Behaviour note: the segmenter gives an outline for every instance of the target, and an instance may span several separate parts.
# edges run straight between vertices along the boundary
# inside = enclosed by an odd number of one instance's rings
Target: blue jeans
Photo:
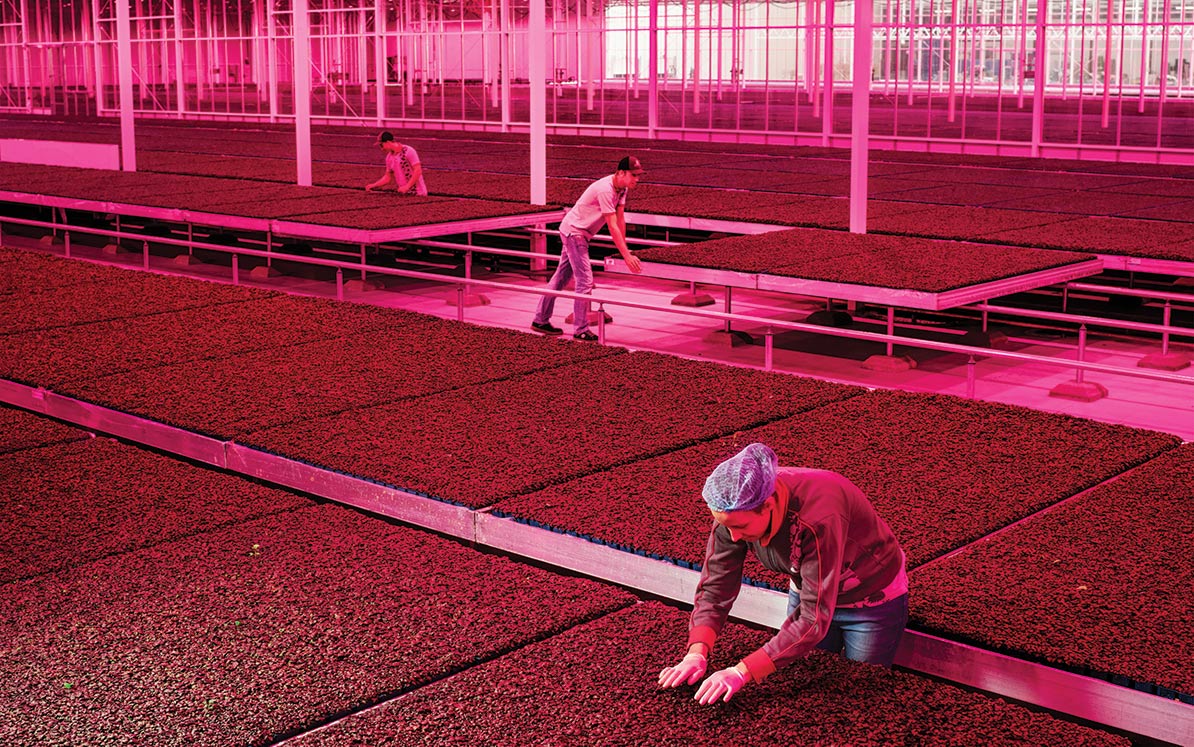
[[[594,286],[593,273],[588,252],[588,239],[580,236],[561,235],[562,243],[561,257],[558,267],[548,283],[549,290],[562,290],[575,276],[575,292],[579,294],[590,294]],[[575,333],[579,334],[589,330],[589,301],[577,299],[574,303],[573,319]],[[534,322],[542,324],[550,321],[554,308],[556,296],[543,296],[540,301]]]
[[[817,648],[844,654],[845,658],[891,668],[908,618],[908,594],[896,598],[877,606],[854,608],[837,608],[831,622],[830,629]],[[789,618],[800,605],[799,592],[793,588],[789,591],[788,612]]]

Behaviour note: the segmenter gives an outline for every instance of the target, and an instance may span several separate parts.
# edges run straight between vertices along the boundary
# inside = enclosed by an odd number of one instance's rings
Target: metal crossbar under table
[[[794,228],[790,225],[769,224],[721,219],[649,214],[627,211],[626,215],[627,223],[669,229],[701,231],[747,235],[752,235]]]
[[[691,602],[699,574],[670,563],[491,515],[486,509],[472,510],[249,448],[0,378],[0,402],[270,482],[475,542],[482,546],[536,560],[682,602]],[[905,633],[896,662],[901,666],[1153,738],[1184,744],[1194,735],[1190,706],[1123,686],[910,630]],[[732,611],[736,618],[773,628],[784,616],[787,593],[745,586]]]
[[[1104,263],[1104,269],[1131,272],[1135,272],[1186,277],[1194,277],[1194,260],[1170,260],[1120,255],[1097,255]]]
[[[759,273],[749,273],[649,262],[642,262],[642,274],[649,277],[777,292],[821,298],[861,302],[912,309],[937,311],[1098,274],[1105,269],[1102,260],[1098,258],[941,292],[932,292],[816,280]],[[605,270],[617,273],[629,274],[624,261],[616,257],[605,259]]]
[[[479,218],[468,218],[453,221],[379,229],[361,229],[276,219],[270,222],[274,235],[294,238],[319,239],[356,244],[372,244],[391,243],[463,233],[498,230],[557,222],[562,218],[562,210],[556,210]]]
[[[265,233],[270,230],[271,221],[267,219],[194,211],[177,208],[145,206],[140,205],[8,191],[0,191],[0,202],[8,202],[97,213],[114,214],[119,216],[140,218],[234,230],[253,231]],[[63,229],[69,229],[70,225],[63,225]]]

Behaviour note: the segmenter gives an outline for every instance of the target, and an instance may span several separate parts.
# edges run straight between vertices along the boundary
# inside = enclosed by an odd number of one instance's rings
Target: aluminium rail
[[[574,536],[492,515],[489,508],[471,509],[243,446],[23,384],[0,378],[0,402],[236,473],[399,520],[504,553],[543,562],[554,568],[574,571],[682,603],[691,603],[699,576],[697,571]],[[896,663],[909,669],[1149,737],[1182,744],[1194,744],[1194,714],[1188,705],[1109,682],[909,629],[905,631]],[[745,585],[730,614],[735,618],[773,628],[786,613],[787,593]]]
[[[463,300],[467,290],[474,287],[575,300],[586,300],[597,305],[599,313],[609,306],[668,313],[726,323],[740,322],[765,327],[764,370],[773,370],[773,339],[776,332],[796,331],[968,355],[967,382],[967,397],[973,399],[977,359],[990,358],[1074,369],[1079,379],[1086,372],[1096,372],[1172,383],[1194,385],[1194,378],[1150,369],[1126,368],[1083,360],[1081,345],[1077,361],[936,341],[922,340],[889,334],[840,328],[684,307],[679,307],[540,288],[530,288],[471,278],[447,278],[438,274],[373,266],[327,259],[288,256],[287,260],[336,270],[336,298],[343,301],[343,270],[366,271],[376,274],[428,281],[455,286],[457,291],[457,321],[464,321],[465,306]],[[45,228],[57,228],[64,233],[65,249],[69,257],[71,231],[124,239],[140,239],[143,245],[143,269],[149,270],[149,242],[232,254],[232,284],[239,284],[239,257],[268,258],[278,256],[271,252],[162,237],[152,237],[105,229],[78,227],[66,229],[59,224],[32,220],[0,217],[0,228],[6,223]],[[503,253],[531,258],[543,258],[542,253],[502,250]],[[604,314],[598,314],[598,334],[600,343],[605,344]],[[458,245],[465,251],[474,250],[470,245]]]
[[[1070,281],[1063,286],[1063,290],[1068,296],[1068,291],[1073,290],[1086,291],[1111,295],[1119,295],[1152,300],[1162,300],[1183,303],[1194,304],[1194,294],[1190,294],[1168,291],[1160,291],[1082,282],[1078,281]]]
[[[975,303],[960,307],[984,311],[983,324],[984,332],[987,326],[987,312],[999,313],[1008,316],[1017,316],[1067,322],[1137,331],[1161,333],[1164,338],[1166,351],[1168,335],[1194,337],[1194,329],[1171,326],[1168,313],[1163,324],[1157,324],[1119,320],[1110,320],[1097,317],[1054,312],[1017,309],[980,303]],[[543,257],[543,255],[524,251],[475,246],[435,240],[418,239],[400,243],[408,245],[463,251],[475,251],[502,256],[521,257]],[[1105,287],[1070,282],[1065,285],[1087,288],[1100,288]],[[604,266],[603,260],[589,260],[592,266]],[[466,278],[470,278],[470,263],[466,261]],[[1153,292],[1149,297],[1164,298],[1164,294]],[[548,254],[547,259],[558,261],[558,257]],[[1194,295],[1178,296],[1194,301]]]

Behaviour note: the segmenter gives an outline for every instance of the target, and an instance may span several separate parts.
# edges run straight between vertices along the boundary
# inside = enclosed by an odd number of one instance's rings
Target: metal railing
[[[597,306],[599,343],[606,344],[604,312],[606,306],[672,314],[726,324],[764,326],[764,370],[773,370],[774,337],[777,333],[793,331],[930,350],[967,356],[967,398],[974,398],[977,360],[989,358],[1075,370],[1075,380],[1081,382],[1088,371],[1177,384],[1194,385],[1194,377],[1145,368],[1127,368],[1084,360],[1085,327],[1081,329],[1078,360],[1072,360],[866,331],[840,328],[733,313],[657,304],[603,296],[520,286],[472,278],[447,278],[438,274],[368,265],[363,262],[350,262],[282,254],[287,261],[336,270],[336,298],[343,301],[343,271],[347,270],[440,283],[456,287],[457,297],[457,321],[465,321],[465,296],[469,289],[488,289],[573,300],[586,300]],[[279,258],[280,253],[157,236],[150,237],[126,231],[64,225],[57,223],[0,216],[0,244],[4,223],[59,230],[63,233],[65,256],[71,255],[71,232],[78,232],[121,240],[134,239],[142,242],[142,269],[150,270],[150,243],[231,254],[233,285],[240,284],[239,265],[241,256],[271,260]],[[483,248],[446,242],[434,242],[438,245],[466,252],[466,266],[471,263],[471,252],[478,251],[531,259],[558,259],[541,253]]]

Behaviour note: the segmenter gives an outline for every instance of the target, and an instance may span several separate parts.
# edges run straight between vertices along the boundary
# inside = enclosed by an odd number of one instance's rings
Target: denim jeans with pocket
[[[822,649],[843,655],[848,659],[891,667],[908,619],[908,595],[904,594],[877,606],[852,608],[836,608],[828,633],[817,647]],[[792,615],[800,604],[799,591],[790,587],[788,606],[788,616]]]
[[[562,243],[561,258],[556,270],[548,283],[549,290],[562,290],[575,276],[575,292],[579,294],[590,294],[594,286],[593,273],[588,251],[589,240],[581,236],[569,235],[561,235]],[[589,327],[589,301],[577,299],[574,303],[574,332],[578,334],[587,331]],[[540,301],[534,321],[541,324],[549,322],[553,313],[556,299],[554,296],[543,296]]]

